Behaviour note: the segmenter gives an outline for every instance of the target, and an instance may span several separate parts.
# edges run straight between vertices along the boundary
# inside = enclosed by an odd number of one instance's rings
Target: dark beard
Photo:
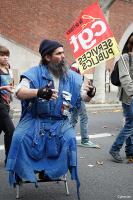
[[[59,63],[54,63],[52,62],[48,63],[48,68],[55,77],[59,78],[63,76],[66,72],[68,68],[67,65],[66,61],[62,60],[64,61],[60,61]]]

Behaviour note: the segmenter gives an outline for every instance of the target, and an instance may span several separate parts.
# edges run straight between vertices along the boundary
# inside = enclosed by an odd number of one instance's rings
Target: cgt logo
[[[79,49],[80,48],[79,45],[79,43],[84,50],[85,50],[89,49],[94,46],[97,42],[98,37],[102,36],[106,31],[107,29],[106,23],[101,20],[99,20],[94,22],[93,22],[89,28],[86,28],[76,35],[72,35],[70,39],[70,44],[73,45],[74,49],[74,53],[76,53]]]

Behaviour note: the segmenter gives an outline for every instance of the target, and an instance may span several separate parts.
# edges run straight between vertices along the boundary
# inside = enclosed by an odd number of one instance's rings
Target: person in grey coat
[[[125,141],[126,144],[125,147],[126,158],[133,158],[133,35],[129,38],[128,43],[128,48],[129,52],[124,54],[123,55],[124,63],[121,57],[118,62],[119,74],[121,85],[119,88],[119,93],[118,91],[119,99],[122,102],[123,114],[125,118],[125,123],[123,127],[118,135],[115,140],[109,152],[113,158],[115,162],[123,162],[123,159],[120,154],[120,151]],[[125,61],[125,65],[124,64]]]

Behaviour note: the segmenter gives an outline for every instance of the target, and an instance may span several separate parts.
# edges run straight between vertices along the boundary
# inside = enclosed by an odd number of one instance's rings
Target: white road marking
[[[108,133],[101,133],[97,134],[89,135],[89,138],[95,138],[108,137],[113,135],[109,133]],[[79,140],[81,139],[81,136],[76,136],[76,139]],[[77,134],[80,135],[80,133]]]
[[[89,138],[95,138],[108,137],[113,135],[109,133],[108,133],[101,133],[97,134],[89,135]],[[79,136],[80,134],[79,132],[77,137],[76,135],[76,139],[79,140],[81,139],[81,136]],[[0,151],[4,150],[4,145],[0,145]]]
[[[4,145],[0,145],[0,150],[4,150]]]

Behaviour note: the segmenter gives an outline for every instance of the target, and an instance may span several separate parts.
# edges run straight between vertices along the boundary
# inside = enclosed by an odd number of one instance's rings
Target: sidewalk
[[[86,103],[87,111],[102,111],[107,110],[105,111],[109,110],[109,111],[117,109],[115,110],[121,110],[121,103],[119,102],[117,97],[115,93],[106,93],[106,102],[104,103],[98,103],[94,102]],[[12,103],[11,101],[11,115],[15,116],[19,116],[21,111],[21,105],[19,100],[15,98],[14,98]]]
[[[122,103],[109,103],[97,104],[93,104],[89,103],[91,104],[86,104],[87,110],[90,111],[105,111],[109,110],[107,111],[116,110],[121,110],[122,109],[121,104]]]
[[[115,92],[109,92],[105,93],[105,103],[101,103],[93,102],[93,100],[92,98],[92,102],[88,103],[86,103],[86,106],[89,112],[89,110],[91,111],[95,111],[93,110],[97,111],[104,110],[102,111],[107,110],[105,111],[109,110],[113,110],[117,109],[120,110],[122,109],[121,104],[121,103],[118,98],[117,95],[117,93]]]

